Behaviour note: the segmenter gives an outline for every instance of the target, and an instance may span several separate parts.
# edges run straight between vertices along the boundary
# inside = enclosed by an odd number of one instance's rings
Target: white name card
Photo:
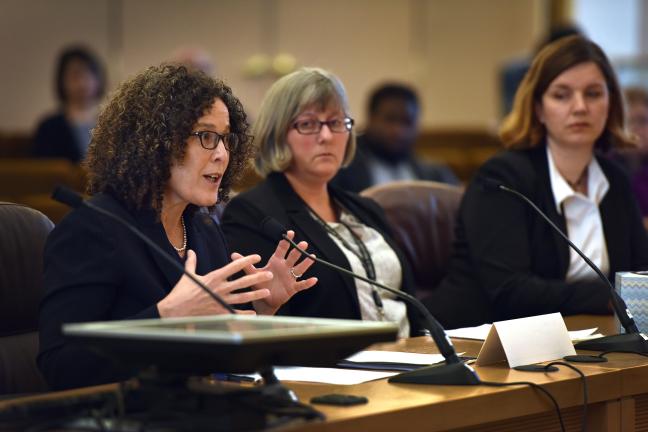
[[[554,360],[559,359],[567,355],[572,355],[576,354],[562,316],[558,313],[542,315],[497,322],[493,324],[479,353],[476,363],[478,365],[487,365],[506,360],[511,368],[518,366]]]

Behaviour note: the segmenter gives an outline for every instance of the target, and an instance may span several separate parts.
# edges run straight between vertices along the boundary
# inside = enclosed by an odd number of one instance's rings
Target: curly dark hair
[[[160,214],[164,189],[169,182],[171,165],[176,161],[183,161],[186,149],[186,141],[198,119],[210,108],[216,99],[220,99],[228,108],[230,120],[230,131],[238,135],[240,144],[229,156],[229,163],[221,181],[218,198],[227,202],[231,186],[242,173],[252,152],[247,116],[240,101],[232,93],[231,88],[219,80],[209,77],[202,72],[173,64],[163,64],[146,70],[120,85],[100,113],[84,165],[88,173],[87,193],[92,194],[104,192],[121,199],[131,211],[149,207]]]

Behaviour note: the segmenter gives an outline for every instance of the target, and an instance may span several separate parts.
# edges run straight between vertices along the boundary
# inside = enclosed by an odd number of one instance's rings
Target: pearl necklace
[[[185,252],[185,251],[187,247],[187,233],[186,228],[183,217],[181,217],[181,223],[183,231],[183,243],[181,248],[179,248],[175,247],[172,243],[172,246],[176,251],[178,254]]]

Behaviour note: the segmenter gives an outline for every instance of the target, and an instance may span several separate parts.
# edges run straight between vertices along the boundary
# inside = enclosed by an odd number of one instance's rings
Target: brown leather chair
[[[38,309],[42,294],[43,249],[46,239],[54,224],[43,214],[23,205],[4,202],[0,202],[0,394],[37,392],[47,389],[36,365],[36,356],[38,352]]]
[[[435,288],[447,272],[454,239],[454,229],[459,206],[464,188],[431,181],[400,181],[372,187],[362,191],[361,195],[369,197],[378,202],[384,210],[394,232],[395,239],[412,265],[416,286],[416,297],[423,298]]]

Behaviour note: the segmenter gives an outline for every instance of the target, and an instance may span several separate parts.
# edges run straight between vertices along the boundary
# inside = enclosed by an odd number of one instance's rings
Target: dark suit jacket
[[[227,206],[223,215],[222,227],[231,250],[244,254],[259,253],[262,257],[262,263],[266,263],[276,248],[277,240],[266,237],[260,230],[261,221],[267,216],[271,216],[287,228],[295,231],[295,238],[298,242],[304,240],[309,243],[309,251],[321,258],[348,269],[351,267],[343,252],[328,235],[326,231],[310,214],[306,205],[292,188],[283,174],[273,173],[265,180],[252,189],[235,197]],[[279,310],[278,314],[298,316],[350,319],[362,319],[354,279],[316,263],[306,273],[305,277],[317,276],[319,282],[313,287],[297,294]],[[411,294],[413,290],[413,279],[409,265],[392,239],[391,231],[380,207],[372,200],[329,186],[330,194],[362,222],[380,232],[399,257],[403,270],[403,279],[402,290]],[[416,316],[408,309],[412,334],[417,334],[419,326]]]
[[[83,205],[69,214],[50,234],[44,250],[44,283],[46,291],[40,310],[40,352],[37,363],[52,388],[77,387],[115,381],[128,377],[129,371],[120,371],[107,360],[66,341],[61,332],[62,323],[131,319],[158,318],[157,302],[166,296],[182,276],[179,270],[174,269],[149,247],[124,227]],[[227,263],[228,259],[223,236],[216,238],[201,224],[192,219],[195,209],[190,206],[185,213],[188,241],[188,247],[197,253],[197,274],[204,274]],[[162,226],[151,209],[130,214],[120,202],[108,195],[100,194],[91,199],[93,203],[129,221],[169,254],[181,261],[169,242]]]
[[[371,164],[375,157],[372,153],[365,134],[357,137],[357,149],[355,157],[349,166],[341,169],[331,182],[331,184],[348,191],[358,193],[363,190],[374,185],[371,170]],[[420,160],[413,156],[407,159],[407,160],[418,180],[424,180],[441,182],[451,184],[458,184],[459,181],[450,168],[444,165]]]
[[[64,158],[76,163],[80,162],[83,157],[80,147],[70,125],[62,113],[58,113],[44,119],[39,125],[34,140],[33,154],[37,157],[58,158]]]
[[[565,282],[569,261],[569,248],[565,241],[527,204],[511,194],[497,190],[485,190],[480,178],[493,178],[527,196],[562,230],[567,231],[564,216],[558,213],[550,183],[546,147],[541,145],[534,149],[503,152],[484,164],[468,188],[461,204],[456,233],[455,248],[448,275],[429,301],[429,306],[446,326],[453,327],[478,324],[491,320],[502,320],[561,311],[564,315],[584,313],[609,314],[609,288],[600,280]],[[641,269],[648,267],[648,240],[627,178],[620,168],[608,160],[596,157],[609,183],[609,189],[600,204],[600,211],[610,262],[610,277],[616,272]]]

